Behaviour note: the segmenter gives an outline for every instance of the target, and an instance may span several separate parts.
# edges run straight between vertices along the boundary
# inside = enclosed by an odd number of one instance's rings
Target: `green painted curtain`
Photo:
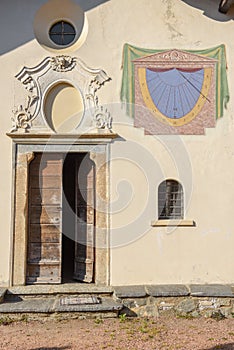
[[[139,48],[125,43],[123,51],[123,62],[122,66],[123,70],[122,82],[121,91],[121,101],[126,104],[126,110],[128,114],[133,117],[134,115],[134,98],[135,94],[134,87],[134,65],[132,61],[138,58],[141,58],[153,54],[165,51],[167,50],[161,50],[145,49]],[[222,43],[222,45],[213,48],[202,50],[183,50],[188,52],[216,59],[217,60],[216,79],[216,119],[223,116],[223,110],[229,100],[229,92],[226,72],[227,68],[225,47]]]

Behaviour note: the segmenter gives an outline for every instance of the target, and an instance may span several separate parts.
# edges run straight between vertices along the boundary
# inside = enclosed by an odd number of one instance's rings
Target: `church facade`
[[[174,284],[232,284],[234,280],[232,209],[233,194],[234,146],[233,98],[234,84],[231,78],[234,70],[234,50],[231,33],[234,11],[231,1],[204,1],[170,0],[165,1],[83,0],[41,0],[31,3],[23,1],[3,2],[1,15],[2,109],[1,123],[0,216],[0,286],[77,283],[111,286]]]

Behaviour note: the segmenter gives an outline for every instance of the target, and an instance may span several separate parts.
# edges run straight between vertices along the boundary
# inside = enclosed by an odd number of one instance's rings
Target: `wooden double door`
[[[29,167],[28,230],[27,265],[26,284],[43,283],[56,283],[80,281],[90,283],[95,281],[95,188],[95,171],[94,164],[87,153],[36,153]]]

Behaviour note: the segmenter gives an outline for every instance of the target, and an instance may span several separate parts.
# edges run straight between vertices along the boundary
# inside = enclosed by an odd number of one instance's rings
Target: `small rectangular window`
[[[163,220],[174,219],[183,219],[183,190],[182,186],[178,181],[174,180],[165,180],[159,185],[158,192],[158,218]]]

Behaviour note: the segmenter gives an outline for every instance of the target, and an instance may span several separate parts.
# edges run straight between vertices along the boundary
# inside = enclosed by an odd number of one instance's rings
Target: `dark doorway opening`
[[[75,247],[75,200],[76,182],[75,177],[76,167],[76,163],[78,154],[67,154],[64,160],[63,169],[63,182],[62,205],[63,209],[62,210],[63,221],[62,228],[62,282],[64,283],[73,282],[74,269]]]
[[[90,159],[88,153],[68,153],[64,159],[63,168],[63,180],[62,203],[62,283],[87,282],[89,283],[94,282],[94,234],[93,230],[94,224],[94,178],[93,163]]]

